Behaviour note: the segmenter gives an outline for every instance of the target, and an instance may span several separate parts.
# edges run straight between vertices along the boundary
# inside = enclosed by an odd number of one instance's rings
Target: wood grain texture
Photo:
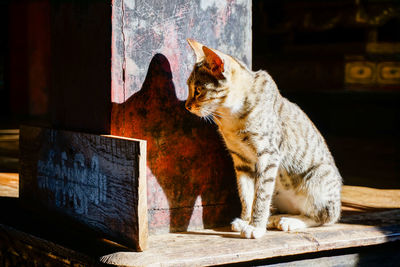
[[[342,191],[342,208],[344,211],[355,212],[363,212],[384,210],[391,209],[400,209],[400,190],[396,189],[379,189],[366,187],[356,186],[343,186]]]
[[[103,256],[102,261],[106,263],[133,266],[159,265],[172,266],[192,266],[234,263],[320,251],[373,245],[400,240],[400,190],[386,190],[354,186],[344,186],[342,191],[343,211],[354,211],[344,213],[340,223],[330,226],[311,228],[296,232],[288,233],[272,230],[268,231],[266,236],[258,240],[241,239],[238,233],[231,232],[228,227],[209,230],[200,230],[181,233],[156,236],[150,236],[149,241],[150,249],[144,253],[137,253],[121,252]],[[376,212],[383,208],[391,208],[392,210]],[[162,249],[167,244],[168,249]]]
[[[268,231],[266,235],[260,239],[251,240],[240,238],[238,233],[231,232],[229,228],[221,228],[210,230],[202,230],[154,236],[149,236],[149,250],[142,253],[120,252],[104,256],[101,260],[105,263],[128,266],[148,266],[152,265],[173,266],[196,266],[213,265],[233,263],[313,252],[379,244],[396,240],[400,240],[400,209],[369,214],[365,213],[358,215],[349,215],[343,219],[342,223],[324,227],[312,228],[296,232],[286,233],[279,231]]]
[[[195,62],[195,58],[186,39],[193,38],[212,47],[233,55],[251,66],[251,1],[206,1],[184,0],[174,1],[166,5],[160,5],[158,1],[136,1],[114,0],[112,8],[112,96],[111,134],[147,140],[148,148],[147,174],[148,184],[149,234],[157,234],[225,225],[240,213],[236,185],[236,180],[231,159],[223,144],[215,126],[205,122],[185,110],[184,101],[188,95],[186,81]]]
[[[58,245],[48,241],[0,224],[0,265],[5,267],[18,266],[102,266],[96,260],[85,255]]]
[[[0,197],[13,197],[17,198],[19,195],[19,177],[18,173],[0,173]]]
[[[146,148],[146,141],[108,136],[102,136],[34,127],[21,126],[20,148],[21,154],[20,191],[21,201],[32,208],[40,210],[46,208],[74,219],[88,227],[104,233],[106,237],[139,250],[147,248],[147,213],[142,211],[147,209],[145,176]]]
[[[19,130],[15,129],[0,129],[0,172],[14,173],[18,171],[19,166],[19,162],[18,158],[19,154],[18,148],[19,144]]]

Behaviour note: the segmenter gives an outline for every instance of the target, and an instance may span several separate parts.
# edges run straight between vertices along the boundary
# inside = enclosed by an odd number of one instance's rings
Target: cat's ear
[[[196,56],[196,63],[203,61],[205,57],[204,53],[202,49],[203,45],[192,39],[187,39],[187,40],[189,44],[193,50]]]
[[[219,78],[223,78],[224,67],[224,63],[220,56],[219,56],[213,51],[207,47],[203,45],[202,49],[204,53],[205,59],[206,64],[211,73],[215,76]]]
[[[198,63],[204,61],[208,69],[215,77],[220,78],[220,79],[224,77],[223,72],[224,74],[224,62],[218,54],[209,48],[198,42],[192,39],[186,39],[193,50],[196,56],[196,63]]]

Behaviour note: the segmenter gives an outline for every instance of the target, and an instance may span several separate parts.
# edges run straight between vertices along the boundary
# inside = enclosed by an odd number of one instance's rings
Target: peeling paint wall
[[[251,0],[219,1],[215,0],[203,1],[132,1],[114,0],[112,4],[112,93],[111,134],[147,140],[148,156],[147,180],[148,186],[149,229],[151,234],[222,225],[229,223],[239,212],[240,207],[236,190],[236,181],[231,160],[219,135],[215,126],[204,121],[186,111],[183,104],[187,96],[186,81],[191,71],[195,58],[185,39],[191,38],[239,58],[251,68]]]
[[[187,44],[186,39],[191,38],[239,58],[251,68],[251,1],[247,0],[235,1],[223,1],[211,0],[193,1],[181,0],[168,2],[156,0],[143,0],[139,1],[127,0],[114,0],[113,5],[113,67],[112,78],[113,84],[112,101],[116,103],[122,103],[141,88],[148,70],[148,64],[157,52],[167,57],[170,63],[178,100],[185,100],[187,96],[186,80],[189,75],[194,61],[194,57]]]

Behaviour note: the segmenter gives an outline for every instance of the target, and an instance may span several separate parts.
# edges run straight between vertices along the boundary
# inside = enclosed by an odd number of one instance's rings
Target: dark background
[[[399,142],[400,108],[400,84],[384,85],[375,83],[363,84],[347,83],[345,77],[345,66],[349,59],[356,57],[362,61],[400,61],[399,51],[389,50],[377,55],[367,50],[367,45],[374,42],[395,44],[400,42],[400,23],[399,0],[329,1],[269,1],[253,0],[253,70],[265,69],[272,75],[283,95],[300,106],[310,117],[326,138],[346,184],[371,186],[381,188],[400,188],[400,147]],[[73,129],[86,131],[74,126],[75,121],[67,116],[71,109],[80,108],[82,113],[95,118],[98,112],[103,112],[110,103],[108,90],[110,82],[108,77],[110,48],[100,43],[111,35],[108,30],[93,32],[92,43],[81,42],[63,29],[54,28],[50,22],[63,19],[63,13],[54,5],[50,16],[49,1],[1,1],[0,9],[0,129],[18,128],[21,123],[28,123],[57,126],[54,122],[68,123]],[[57,88],[52,81],[65,79],[64,72],[92,78],[97,84],[91,85],[103,88],[95,100],[83,98],[76,107],[68,105],[52,107],[52,99],[59,101],[74,97],[64,88]],[[96,18],[109,16],[110,8],[99,0],[98,12],[92,15],[88,9],[87,15],[76,19],[74,26],[78,28],[90,24],[96,25]],[[87,126],[99,133],[108,131],[108,119],[98,122],[90,120],[93,124]],[[18,166],[3,165],[0,159],[0,171],[17,171]],[[56,56],[72,64],[60,66],[52,65]],[[75,68],[79,53],[85,53],[85,63]],[[65,47],[70,47],[71,54],[57,53],[57,48],[65,52]],[[50,114],[49,110],[56,110],[56,118]],[[65,84],[75,86],[67,78]],[[86,12],[83,3],[81,13]],[[91,65],[97,67],[92,69],[85,67]],[[107,118],[106,111],[101,117]],[[0,155],[1,160],[8,155]]]
[[[253,70],[266,69],[275,80],[282,94],[300,106],[309,116],[325,137],[343,177],[345,184],[370,186],[381,188],[400,188],[400,155],[399,136],[400,114],[400,84],[384,85],[376,83],[357,84],[345,82],[345,63],[353,58],[371,62],[400,61],[399,51],[388,50],[378,54],[369,52],[366,46],[370,43],[387,43],[400,45],[400,6],[398,1],[266,1],[255,0],[253,4]]]

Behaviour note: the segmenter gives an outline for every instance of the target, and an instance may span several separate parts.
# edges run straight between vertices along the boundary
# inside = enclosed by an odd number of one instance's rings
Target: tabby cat
[[[266,71],[251,72],[242,62],[214,49],[209,48],[193,40],[187,40],[197,56],[194,68],[187,82],[189,89],[189,95],[185,105],[188,110],[198,116],[213,119],[218,126],[227,148],[233,159],[242,209],[241,216],[232,222],[232,230],[240,232],[244,238],[259,238],[265,234],[267,227],[288,231],[337,222],[340,216],[342,179],[326,144],[320,133],[304,112],[297,106],[281,96],[274,81]],[[281,214],[269,216],[272,210],[277,210]]]

